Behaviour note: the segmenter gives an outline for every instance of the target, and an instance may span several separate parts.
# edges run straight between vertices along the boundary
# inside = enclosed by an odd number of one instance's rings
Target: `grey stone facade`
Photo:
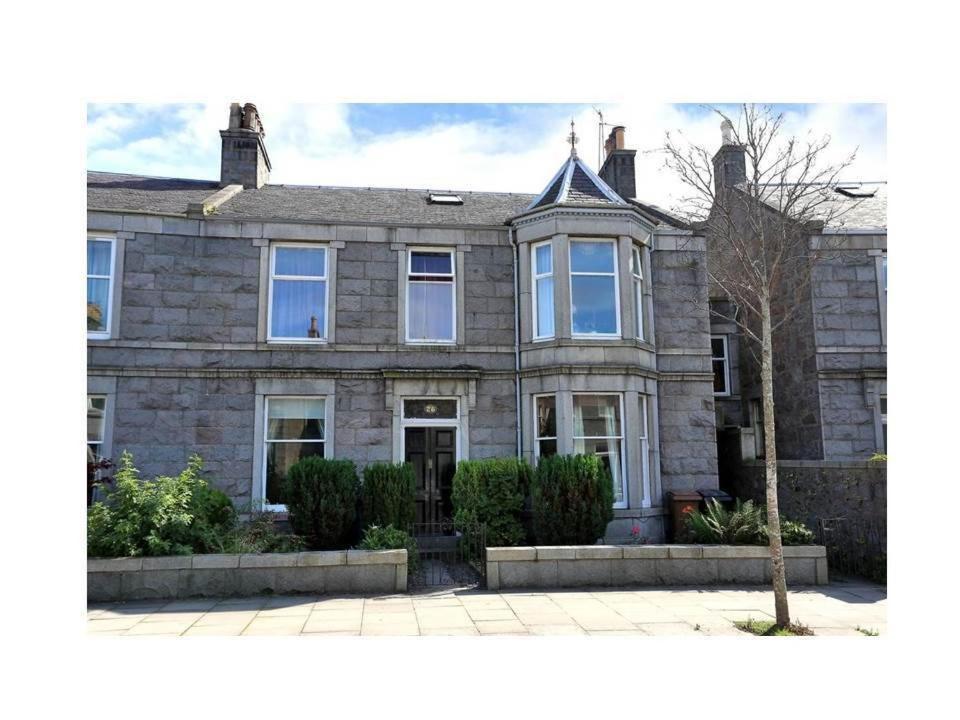
[[[526,211],[534,196],[463,193],[463,206],[440,210],[428,204],[424,191],[369,191],[246,185],[209,203],[190,189],[182,204],[156,198],[143,178],[112,176],[101,185],[91,173],[88,229],[116,240],[114,330],[108,339],[88,339],[89,392],[108,396],[108,446],[115,457],[129,449],[144,476],[177,473],[194,451],[203,457],[210,479],[240,504],[263,502],[265,398],[281,396],[326,397],[328,455],[365,463],[403,460],[403,398],[457,398],[460,459],[523,455],[533,460],[532,402],[535,394],[554,393],[558,401],[559,452],[573,452],[572,398],[579,393],[611,394],[620,397],[626,496],[607,535],[622,538],[637,524],[651,540],[661,539],[666,491],[717,486],[717,466],[703,239],[673,228],[626,202],[553,204]],[[271,247],[286,241],[328,249],[327,337],[324,342],[294,343],[267,340]],[[583,340],[570,333],[569,238],[603,239],[616,247],[620,331],[617,336]],[[449,344],[416,345],[405,340],[407,252],[412,248],[452,251],[455,265],[456,338]],[[556,259],[555,338],[534,342],[531,333],[530,245],[552,241]],[[638,337],[630,270],[633,250],[643,258],[643,337]],[[321,221],[310,214],[333,197],[344,220]],[[448,222],[436,222],[438,212],[449,212]]]

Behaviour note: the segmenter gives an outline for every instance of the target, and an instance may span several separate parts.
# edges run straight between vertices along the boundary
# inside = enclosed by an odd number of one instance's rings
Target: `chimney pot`
[[[614,126],[604,144],[606,156],[602,167],[599,172],[600,177],[624,199],[636,197],[635,160],[636,150],[626,149],[625,144],[625,126]]]
[[[230,129],[239,129],[241,125],[241,121],[242,113],[240,103],[232,103],[230,107],[230,111],[228,127]]]

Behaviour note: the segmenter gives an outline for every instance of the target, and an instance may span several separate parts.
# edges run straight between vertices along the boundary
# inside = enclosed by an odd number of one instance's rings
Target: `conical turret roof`
[[[527,207],[527,211],[550,205],[592,205],[603,204],[627,206],[629,204],[598,176],[575,154],[571,154],[540,195]]]

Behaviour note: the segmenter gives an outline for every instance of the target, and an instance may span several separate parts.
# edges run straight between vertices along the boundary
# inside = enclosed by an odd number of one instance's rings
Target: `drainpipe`
[[[520,359],[519,304],[519,278],[518,274],[519,254],[519,248],[513,234],[513,227],[508,225],[508,238],[513,250],[514,311],[515,337],[514,341],[515,357],[515,388],[517,448],[517,457],[522,459],[521,403],[520,376]]]

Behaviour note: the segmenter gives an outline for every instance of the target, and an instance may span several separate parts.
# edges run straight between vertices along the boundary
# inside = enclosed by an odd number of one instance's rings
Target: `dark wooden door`
[[[452,481],[456,468],[456,428],[448,427],[413,427],[405,429],[405,460],[413,465],[416,478],[416,523],[438,522],[452,517],[452,504],[451,499]]]

